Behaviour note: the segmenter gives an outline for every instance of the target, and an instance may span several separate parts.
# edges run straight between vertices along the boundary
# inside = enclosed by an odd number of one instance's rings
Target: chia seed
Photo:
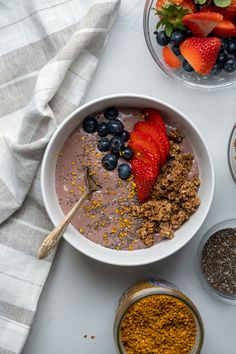
[[[202,267],[203,274],[209,285],[217,291],[224,294],[229,295],[236,295],[236,228],[225,228],[214,233],[206,242],[202,251],[201,263]]]

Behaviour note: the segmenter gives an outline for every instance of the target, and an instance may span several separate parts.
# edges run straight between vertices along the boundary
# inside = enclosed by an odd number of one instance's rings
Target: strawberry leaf
[[[156,13],[161,19],[157,24],[156,28],[158,29],[161,26],[163,26],[166,34],[168,36],[170,36],[173,30],[176,29],[182,30],[186,30],[186,28],[184,25],[182,21],[183,16],[190,12],[189,11],[189,10],[182,7],[183,6],[171,5],[161,7]]]
[[[156,25],[156,30],[163,25],[164,19],[161,19]]]
[[[168,36],[166,37],[170,37],[173,31],[173,26],[171,24],[167,24],[165,27],[165,34]]]

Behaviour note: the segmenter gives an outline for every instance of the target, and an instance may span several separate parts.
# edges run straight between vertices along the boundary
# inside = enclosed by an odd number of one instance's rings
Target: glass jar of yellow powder
[[[172,284],[162,280],[155,279],[139,283],[130,288],[121,298],[116,313],[114,328],[114,338],[118,354],[196,354],[200,353],[203,342],[204,332],[203,325],[200,314],[195,306],[188,297],[187,297]]]

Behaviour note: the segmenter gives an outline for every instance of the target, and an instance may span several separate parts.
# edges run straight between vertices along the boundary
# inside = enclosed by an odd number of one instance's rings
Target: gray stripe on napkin
[[[112,2],[108,2],[106,3],[98,3],[93,5],[88,13],[86,17],[84,17],[80,24],[81,28],[86,28],[84,29],[90,28],[94,29],[95,28],[106,28],[110,27],[110,23],[112,19],[108,14],[114,10],[114,3]],[[102,16],[97,16],[98,13],[102,14],[100,15]]]
[[[0,178],[0,188],[1,204],[5,206],[4,207],[2,211],[1,209],[0,220],[0,224],[9,214],[9,212],[13,211],[19,207],[20,205],[18,204],[16,199],[15,199],[10,191],[2,180]]]
[[[24,222],[21,218],[15,218],[13,217],[3,223],[0,232],[0,243],[4,245],[9,246],[14,249],[23,252],[28,255],[34,256],[42,241],[46,236],[50,232],[44,231],[32,224]],[[15,231],[17,227],[17,232]],[[10,242],[9,240],[10,237]]]
[[[31,325],[34,315],[34,311],[33,311],[17,306],[4,302],[0,300],[0,310],[1,316],[8,318],[8,319],[16,321],[29,326]]]
[[[55,114],[56,118],[58,123],[61,123],[63,121],[64,117],[69,115],[72,111],[74,111],[77,107],[76,105],[72,103],[61,95],[61,94],[57,92],[54,96],[52,100],[50,101],[50,105]]]
[[[24,21],[25,20],[33,16],[34,16],[43,11],[49,10],[56,7],[72,1],[73,0],[66,0],[62,1],[59,1],[51,5],[37,9],[37,10],[31,12],[26,16],[20,17],[22,18],[17,19],[17,21],[12,21],[8,23],[3,26],[0,27],[0,30],[11,26]],[[34,7],[35,6],[31,7],[34,8]],[[28,5],[30,5],[29,3]]]
[[[45,218],[45,209],[42,205],[42,200],[36,200],[36,192],[40,193],[40,182],[37,178],[37,180],[34,180],[34,184],[32,186],[30,191],[29,192],[29,196],[25,201],[23,205],[24,207],[17,211],[13,216],[14,220],[15,218],[14,224],[17,220],[26,222],[27,224],[31,224],[33,220],[33,224],[37,229],[37,227],[44,230],[49,230],[52,228],[52,224],[48,218]],[[41,194],[38,198],[42,199]],[[17,227],[17,224],[15,224],[15,227]]]
[[[11,248],[22,252],[27,255],[35,257],[38,248],[42,241],[46,236],[52,229],[53,227],[51,223],[48,218],[45,218],[45,210],[37,201],[33,199],[29,196],[24,203],[22,208],[18,211],[10,218],[4,222],[1,226],[0,231],[0,245],[2,244]],[[49,255],[45,261],[51,262],[54,256],[54,252],[50,255]],[[36,188],[35,186],[40,184],[40,180],[35,180],[33,187]],[[33,193],[32,192],[32,187],[29,194]]]
[[[6,83],[14,78],[20,77],[32,72],[37,71],[41,68],[56,55],[58,51],[65,45],[78,26],[78,23],[76,23],[67,28],[60,31],[54,33],[40,40],[29,45],[29,46],[20,48],[10,52],[0,57],[0,84]],[[4,70],[6,61],[8,65],[9,70]]]
[[[0,114],[0,118],[5,116],[26,106],[32,98],[34,93],[34,89],[36,80],[36,73],[35,76],[31,76],[15,82],[14,81],[5,87],[5,86],[1,89],[0,87],[0,101],[1,105]]]

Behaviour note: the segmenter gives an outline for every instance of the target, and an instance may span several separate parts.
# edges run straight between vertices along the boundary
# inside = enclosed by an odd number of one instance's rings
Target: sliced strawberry
[[[217,25],[217,24],[223,20],[223,16],[221,14],[212,12],[197,12],[199,13],[191,14],[186,14],[182,19],[183,22],[186,27],[191,30],[191,31],[195,36],[206,37]]]
[[[145,121],[147,122],[142,122],[136,123],[135,127],[135,131],[141,131],[146,132],[150,135],[152,136],[152,137],[158,145],[159,146],[160,144],[163,145],[166,155],[167,156],[169,152],[169,147],[170,147],[168,138],[165,132],[164,134],[163,132],[155,122],[151,121]]]
[[[156,129],[157,135],[157,139],[163,142],[164,148],[165,146],[166,155],[170,154],[169,153],[170,145],[169,140],[165,131],[164,133],[163,131],[157,123],[156,125],[156,122],[151,120],[147,120],[148,125],[151,127]]]
[[[153,172],[153,171],[152,167],[151,167],[143,161],[142,160],[135,157],[131,161],[132,172],[134,180],[136,184],[138,198],[140,202],[141,203],[142,203],[148,200],[150,196],[151,192],[156,181],[157,177]]]
[[[225,8],[226,7],[222,8],[214,5],[206,5],[201,8],[200,12],[214,12],[218,13],[222,15],[224,20],[228,20],[233,22],[236,18],[236,6],[232,5],[229,6]]]
[[[177,57],[171,49],[172,48],[165,46],[162,50],[163,60],[164,58],[165,63],[173,69],[179,69],[181,66],[181,62],[179,58]]]
[[[139,159],[140,160],[144,161],[147,165],[150,165],[153,169],[154,174],[158,175],[159,171],[160,160],[160,156],[159,155],[157,160],[154,155],[148,150],[141,145],[134,142],[131,142],[131,146],[130,143],[128,146],[132,148],[134,152],[134,157]]]
[[[146,120],[154,122],[159,126],[161,131],[166,132],[166,127],[163,119],[159,112],[155,109],[151,108],[146,108],[142,110],[142,112],[145,116]]]
[[[213,29],[212,34],[216,36],[227,38],[235,37],[236,35],[236,28],[234,24],[230,21],[228,20],[223,20]]]
[[[221,46],[221,40],[216,37],[210,37],[206,38],[200,37],[190,37],[183,41],[180,45],[180,51],[183,56],[189,63],[194,69],[197,72],[202,75],[206,75],[210,73],[212,69],[216,62]]]
[[[158,146],[160,153],[161,159],[160,163],[161,167],[166,161],[166,160],[168,153],[164,140],[160,132],[156,129],[155,124],[154,124],[151,122],[145,121],[147,122],[142,122],[136,123],[135,128],[135,132],[143,132],[151,136],[155,142]]]
[[[139,131],[133,131],[132,133],[131,131],[130,137],[129,146],[135,150],[137,145],[142,146],[145,150],[150,152],[154,157],[156,161],[160,161],[160,154],[158,145],[156,144],[154,139],[151,136],[144,132]]]
[[[228,11],[227,12],[235,15],[236,13],[236,0],[232,0],[231,4],[226,8],[224,8]]]

